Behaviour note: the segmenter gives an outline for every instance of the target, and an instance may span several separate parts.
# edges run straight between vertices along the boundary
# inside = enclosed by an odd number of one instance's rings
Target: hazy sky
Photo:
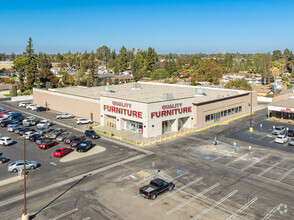
[[[160,0],[156,1],[150,0],[131,0],[127,1],[103,0],[82,1],[72,0],[19,0],[7,1],[2,0],[0,4],[0,52],[11,53],[23,53],[29,37],[32,37],[36,52],[42,51],[48,53],[85,51],[95,50],[102,45],[106,45],[118,51],[123,44],[129,49],[146,49],[150,46],[155,48],[158,53],[167,53],[171,52],[180,53],[217,53],[220,49],[229,52],[241,52],[250,53],[271,51],[275,49],[285,50],[285,48],[294,49],[294,39],[293,17],[294,0],[197,0],[192,1],[182,0]]]

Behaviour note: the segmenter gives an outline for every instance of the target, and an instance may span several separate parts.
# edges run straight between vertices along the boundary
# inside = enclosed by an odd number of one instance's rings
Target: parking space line
[[[273,140],[268,143],[272,143],[276,140],[274,138]]]
[[[229,152],[225,154],[215,158],[216,159],[211,160],[214,161],[215,161],[219,159],[229,155],[233,153],[234,153],[234,151],[230,151],[232,152]]]
[[[277,181],[280,182],[284,179],[294,171],[294,168],[293,168],[288,171],[283,175],[279,178],[278,177]]]
[[[185,137],[189,139],[198,141],[203,142],[208,142],[206,141],[205,140],[193,137]]]
[[[243,206],[233,214],[229,217],[228,216],[227,220],[231,220],[232,219],[238,215],[238,213],[241,213],[247,208],[251,205],[257,200],[259,199],[256,197],[255,196],[252,200]]]
[[[227,166],[242,159],[247,158],[245,157],[249,156],[249,154],[245,154],[241,156],[232,161],[227,163],[228,164],[224,164]],[[250,153],[252,154],[257,151],[255,150]]]
[[[258,141],[268,136],[265,136],[267,135],[263,136],[257,139]]]
[[[150,207],[151,206],[171,196],[175,194],[180,191],[181,191],[186,188],[197,182],[198,182],[204,178],[202,177],[200,177],[195,180],[175,190],[166,196],[156,200],[156,201],[149,203]]]
[[[276,162],[276,163],[266,169],[260,173],[259,172],[258,176],[262,176],[263,175],[269,171],[274,168],[282,162]]]
[[[168,180],[170,182],[176,180],[178,178],[182,177],[184,175],[188,174],[188,172],[184,172],[186,173],[183,173],[175,177]]]
[[[235,190],[233,191],[226,196],[222,198],[222,199],[218,201],[213,205],[206,209],[202,212],[193,218],[191,219],[194,220],[198,219],[207,213],[211,210],[213,209],[225,201],[229,198],[231,197],[239,191],[237,190]]]
[[[278,204],[277,206],[276,206],[268,213],[267,214],[263,219],[264,220],[265,220],[269,219],[272,215],[273,214],[276,212],[279,206]]]
[[[243,171],[247,170],[249,168],[255,165],[266,158],[267,157],[271,155],[272,154],[268,154],[263,157],[253,162],[247,166],[241,169]]]
[[[183,203],[182,203],[176,207],[172,209],[165,213],[168,215],[169,215],[173,213],[186,205],[197,199],[202,196],[206,193],[220,185],[221,184],[217,183],[212,186],[206,189],[200,193],[199,193]]]
[[[48,220],[56,220],[71,214],[79,210],[77,209],[79,208],[74,208],[76,209],[73,209],[60,215],[50,219]]]

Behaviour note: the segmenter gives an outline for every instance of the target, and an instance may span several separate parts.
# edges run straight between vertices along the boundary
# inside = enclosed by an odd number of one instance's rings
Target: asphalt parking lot
[[[248,117],[222,126],[218,126],[204,131],[183,136],[177,139],[144,148],[150,152],[145,154],[138,150],[129,148],[123,144],[115,143],[117,148],[113,147],[114,143],[103,138],[97,141],[106,148],[105,152],[82,160],[65,163],[58,162],[45,172],[42,167],[35,171],[36,175],[28,182],[28,211],[33,215],[33,219],[80,219],[84,220],[95,219],[291,219],[294,214],[294,165],[294,157],[290,147],[274,143],[269,130],[268,134],[248,133]],[[22,183],[18,182],[12,186],[6,186],[1,189],[0,211],[5,219],[16,219],[20,217],[22,210]],[[160,168],[159,177],[175,183],[175,189],[160,196],[155,200],[144,199],[138,193],[139,188],[149,183]],[[261,121],[264,129],[271,129],[274,122],[264,121],[265,110],[254,114],[254,126],[258,128]],[[217,137],[218,145],[214,145],[214,137]]]

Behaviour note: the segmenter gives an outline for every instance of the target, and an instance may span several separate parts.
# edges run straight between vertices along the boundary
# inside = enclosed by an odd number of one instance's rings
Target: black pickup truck
[[[175,185],[173,182],[167,182],[161,179],[158,178],[151,180],[150,184],[143,187],[139,189],[139,194],[145,198],[152,199],[152,200],[156,199],[157,195],[161,194],[167,191],[168,190],[170,191],[174,189]]]

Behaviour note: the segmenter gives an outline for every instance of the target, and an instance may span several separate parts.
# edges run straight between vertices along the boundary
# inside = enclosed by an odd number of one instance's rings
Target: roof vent
[[[104,93],[113,93],[114,92],[112,86],[105,86],[104,89]]]
[[[170,100],[174,98],[173,93],[162,93],[162,99],[165,100]]]
[[[218,95],[217,98],[224,98],[224,95]]]
[[[133,84],[132,85],[132,90],[140,90],[141,88],[141,84],[137,83]]]
[[[207,95],[206,90],[207,89],[197,88],[195,90],[195,96],[203,96],[201,95],[206,96]]]

